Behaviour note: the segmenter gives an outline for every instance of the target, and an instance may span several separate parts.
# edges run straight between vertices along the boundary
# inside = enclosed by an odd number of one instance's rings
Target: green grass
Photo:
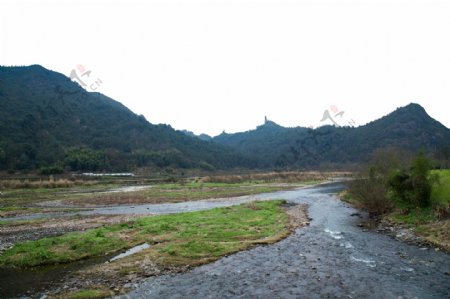
[[[0,264],[24,267],[29,266],[34,266],[44,264],[51,264],[62,263],[74,260],[79,260],[88,257],[101,255],[118,250],[127,246],[127,242],[111,234],[111,229],[100,228],[81,233],[70,233],[59,237],[49,238],[44,238],[39,240],[20,243],[15,246],[11,249],[4,252],[0,257]]]
[[[357,205],[359,204],[358,200],[350,193],[346,190],[342,191],[338,194],[338,195],[341,200],[350,204]]]
[[[73,292],[65,294],[63,298],[72,299],[89,299],[104,298],[109,297],[114,294],[113,293],[105,289],[84,289]]]
[[[396,211],[392,213],[388,216],[390,220],[396,223],[406,224],[411,227],[416,227],[422,224],[425,224],[433,221],[437,221],[438,219],[435,214],[432,208],[428,208],[424,209],[416,208],[418,209],[411,210],[407,213],[401,213],[400,211]]]
[[[431,195],[431,199],[433,204],[435,205],[442,206],[449,205],[450,203],[450,170],[435,170],[431,173],[439,175],[439,183],[434,186],[433,187]]]
[[[220,208],[204,211],[139,218],[132,222],[102,227],[84,232],[70,233],[57,237],[46,238],[17,244],[0,255],[0,266],[29,267],[48,264],[65,263],[91,257],[104,255],[134,246],[146,242],[154,245],[150,249],[155,255],[169,257],[175,263],[182,261],[189,264],[201,260],[213,260],[220,256],[241,250],[258,243],[271,242],[288,234],[288,217],[281,207],[284,201],[273,201],[259,202],[230,207]]]

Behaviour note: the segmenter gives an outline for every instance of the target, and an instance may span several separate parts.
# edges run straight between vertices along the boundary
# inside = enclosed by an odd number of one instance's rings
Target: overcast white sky
[[[450,94],[450,1],[415,0],[296,1],[216,0],[194,1],[181,0],[103,1],[39,1],[1,0],[0,5],[0,65],[23,65],[38,64],[67,75],[79,64],[92,71],[88,81],[100,77],[99,91],[121,102],[135,112],[144,115],[151,123],[167,123],[175,128],[216,135],[223,131],[230,132],[249,130],[262,123],[264,116],[284,126],[319,126],[324,111],[334,104],[358,125],[371,121],[411,102],[420,103],[431,116],[450,128],[449,106]]]

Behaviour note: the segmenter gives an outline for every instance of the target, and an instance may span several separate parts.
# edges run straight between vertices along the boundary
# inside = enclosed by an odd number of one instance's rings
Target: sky
[[[213,135],[250,130],[263,123],[265,116],[283,126],[318,126],[330,123],[330,119],[321,121],[326,110],[339,125],[363,125],[411,102],[418,103],[434,118],[449,128],[450,71],[450,1],[382,0],[327,0],[294,1],[278,0],[207,0],[203,1],[173,0],[152,1],[76,0],[37,1],[0,0],[0,65],[25,65],[38,64],[68,76],[74,71],[89,91],[99,91],[123,104],[152,123],[166,123],[175,128]]]

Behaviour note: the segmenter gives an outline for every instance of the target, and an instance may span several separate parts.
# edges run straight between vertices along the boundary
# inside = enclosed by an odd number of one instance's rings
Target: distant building
[[[108,176],[125,177],[131,177],[136,176],[132,173],[82,173],[83,176],[88,176],[99,177]]]

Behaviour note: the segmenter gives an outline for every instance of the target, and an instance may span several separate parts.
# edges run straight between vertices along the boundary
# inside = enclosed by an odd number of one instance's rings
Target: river
[[[167,204],[123,206],[99,208],[81,213],[86,214],[165,214],[207,209],[238,204],[255,200],[284,199],[293,203],[305,203],[309,205],[309,215],[312,219],[310,226],[298,229],[287,238],[273,245],[261,246],[222,258],[216,262],[196,268],[187,273],[161,276],[146,279],[125,297],[130,298],[393,298],[397,299],[416,298],[450,298],[450,256],[442,252],[401,242],[379,233],[365,230],[356,225],[367,215],[342,202],[334,195],[344,187],[340,182],[293,190],[247,196],[229,199],[219,199]],[[29,281],[22,291],[31,287],[36,290],[41,286],[56,283],[48,274],[36,282],[37,274],[26,272]],[[70,270],[53,269],[49,271],[57,274],[59,283],[64,281],[63,276],[80,267],[76,265],[63,265]],[[9,279],[0,284],[8,289],[8,280],[11,288],[21,278],[16,275],[1,273],[8,275]],[[9,289],[9,297],[18,291]]]
[[[284,240],[273,245],[261,246],[223,258],[214,263],[199,267],[187,273],[149,278],[128,295],[131,298],[393,298],[397,299],[414,298],[450,298],[450,256],[445,253],[404,243],[378,233],[361,229],[357,225],[361,220],[356,214],[361,212],[336,199],[335,192],[343,188],[339,183],[257,196],[259,199],[280,198],[296,203],[305,203],[309,205],[309,215],[313,219],[309,227],[301,228]]]

